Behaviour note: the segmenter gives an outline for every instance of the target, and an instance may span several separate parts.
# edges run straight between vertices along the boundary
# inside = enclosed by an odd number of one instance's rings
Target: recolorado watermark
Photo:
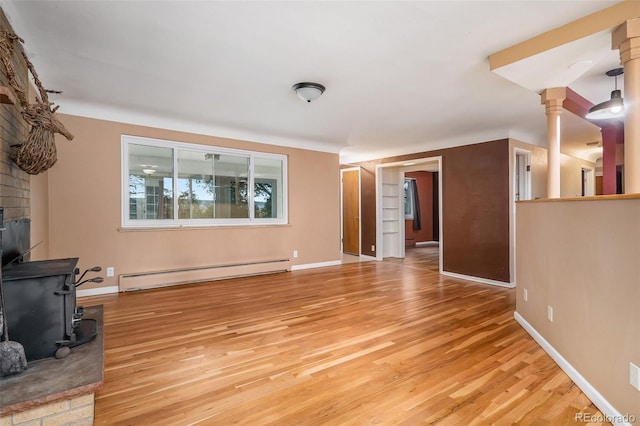
[[[599,413],[595,414],[589,413],[576,413],[574,417],[574,422],[587,423],[601,423],[605,422],[614,423],[635,423],[637,419],[634,415],[612,415],[614,416]]]

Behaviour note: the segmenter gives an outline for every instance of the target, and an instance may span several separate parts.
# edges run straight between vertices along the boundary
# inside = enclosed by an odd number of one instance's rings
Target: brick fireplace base
[[[94,394],[101,388],[103,381],[104,357],[103,328],[103,312],[102,305],[85,307],[83,317],[97,320],[97,335],[94,341],[72,348],[70,355],[63,359],[47,358],[28,363],[26,371],[15,375],[4,377],[0,386],[0,426],[31,426],[92,425],[94,417]]]
[[[92,393],[78,397],[52,403],[11,415],[0,418],[0,426],[56,426],[60,425],[87,426],[93,425],[94,415],[94,394]]]

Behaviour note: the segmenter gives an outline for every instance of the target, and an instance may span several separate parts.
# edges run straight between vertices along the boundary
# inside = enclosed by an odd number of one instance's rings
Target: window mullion
[[[247,181],[248,186],[247,190],[249,202],[249,219],[252,223],[255,219],[255,210],[254,190],[255,186],[254,181],[254,158],[252,154],[249,158],[248,183]]]
[[[212,157],[211,158],[211,162],[212,184],[212,220],[216,220],[216,208],[218,203],[216,189],[216,175],[215,156],[215,152],[210,152]]]
[[[178,149],[174,147],[172,150],[173,152],[173,221],[177,223],[179,219],[178,214],[178,166],[179,166],[178,161]]]
[[[123,197],[122,204],[124,212],[122,216],[122,223],[126,225],[129,221],[131,216],[130,202],[131,198],[131,180],[129,170],[129,143],[122,139],[122,167],[121,171],[122,183],[122,189]]]

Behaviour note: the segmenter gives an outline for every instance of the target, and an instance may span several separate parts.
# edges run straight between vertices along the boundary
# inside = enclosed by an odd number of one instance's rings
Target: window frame
[[[160,228],[245,226],[288,225],[288,155],[213,146],[128,135],[121,135],[121,228]],[[249,218],[213,218],[209,219],[199,218],[182,219],[178,218],[178,154],[180,150],[200,152],[204,154],[223,154],[248,157],[248,198]],[[173,219],[130,219],[129,164],[129,144],[168,148],[172,149],[173,161],[172,177],[173,181]],[[282,187],[279,194],[282,199],[282,206],[281,217],[273,218],[256,218],[254,210],[255,206],[254,194],[255,190],[254,175],[254,165],[257,158],[262,159],[280,160],[282,165]]]
[[[404,203],[403,204],[404,216],[405,220],[414,220],[415,216],[414,193],[413,187],[410,182],[416,180],[413,178],[404,178],[403,185],[403,199]],[[407,202],[408,200],[409,213],[407,213]],[[408,187],[404,188],[407,183],[409,183]]]

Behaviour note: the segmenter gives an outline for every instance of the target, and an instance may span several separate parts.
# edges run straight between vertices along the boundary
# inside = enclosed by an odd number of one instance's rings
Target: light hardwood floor
[[[599,414],[598,410],[520,326],[513,320],[515,291],[441,276],[437,272],[437,248],[408,249],[406,260],[356,263],[318,269],[79,299],[82,305],[104,304],[105,315],[105,385],[96,395],[96,424],[150,425],[229,424],[263,425],[412,424],[464,425],[479,424],[571,425],[577,413]]]

